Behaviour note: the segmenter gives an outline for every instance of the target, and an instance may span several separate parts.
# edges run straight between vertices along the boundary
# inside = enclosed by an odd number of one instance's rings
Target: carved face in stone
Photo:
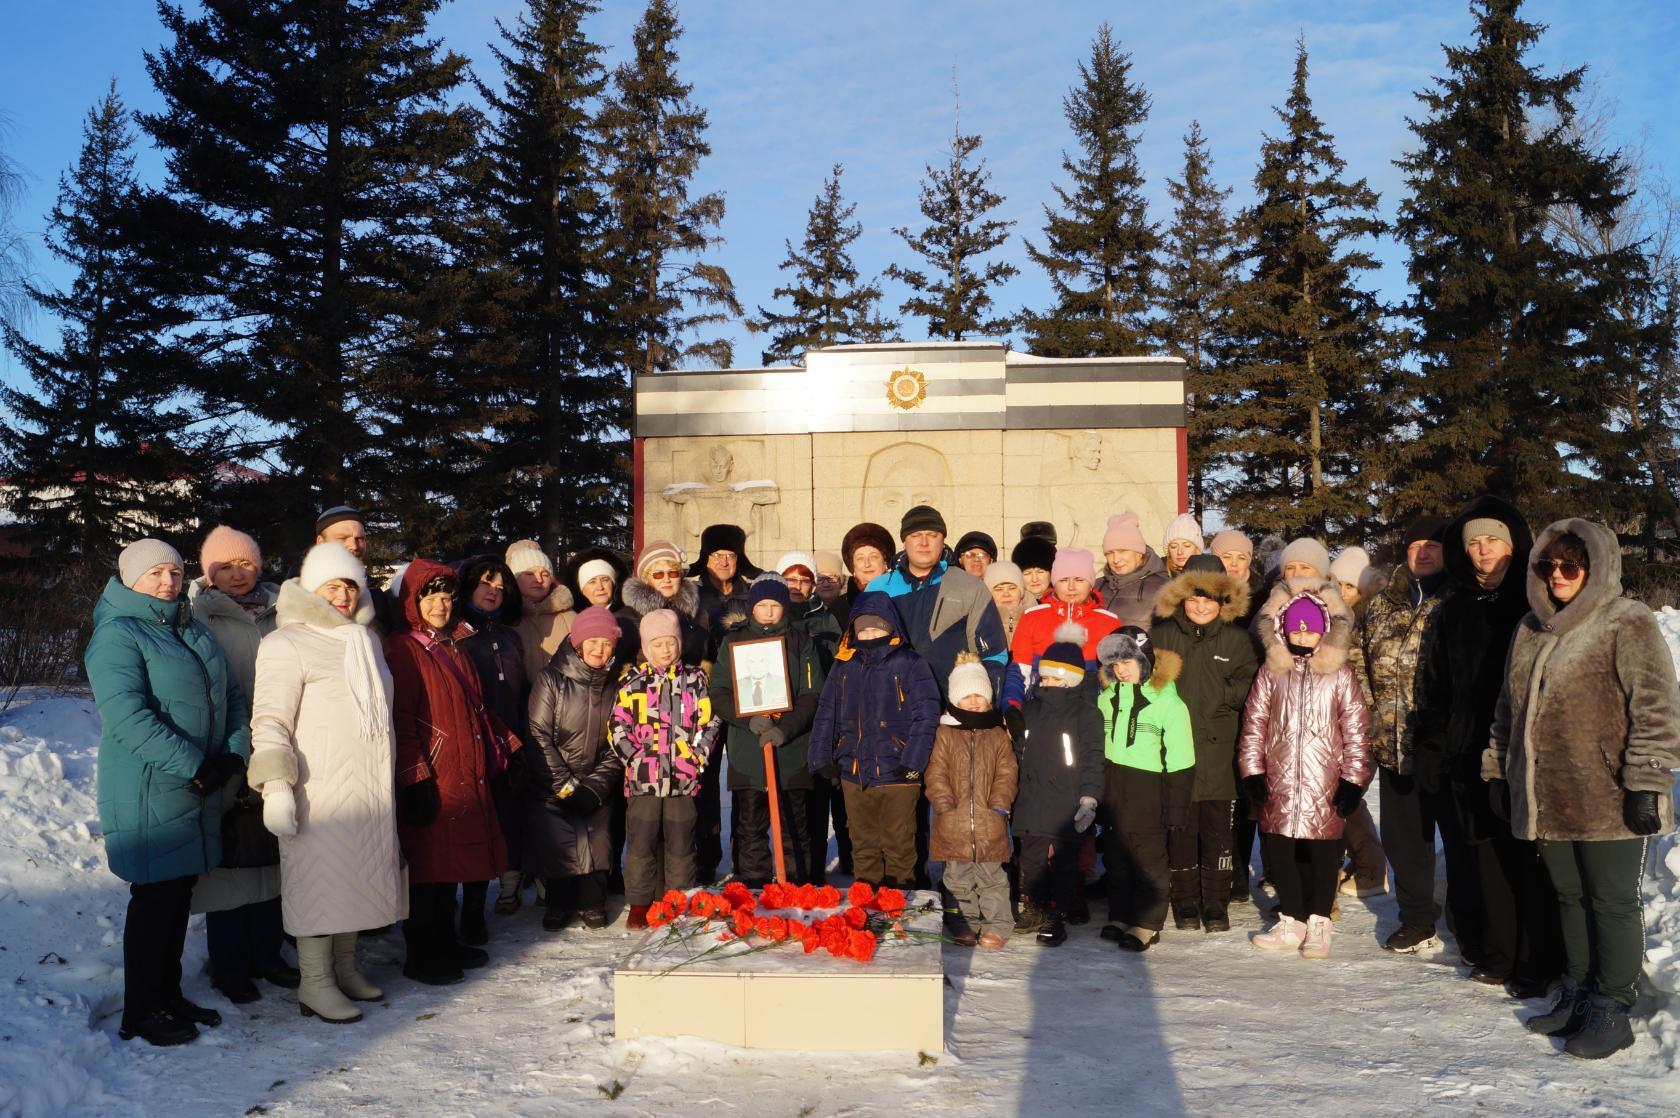
[[[727,448],[720,444],[713,444],[707,453],[707,472],[709,480],[714,484],[724,484],[729,478],[733,469],[733,456]]]
[[[1100,434],[1094,431],[1085,431],[1073,439],[1070,451],[1072,461],[1090,471],[1096,471],[1100,468],[1102,459],[1102,442]]]

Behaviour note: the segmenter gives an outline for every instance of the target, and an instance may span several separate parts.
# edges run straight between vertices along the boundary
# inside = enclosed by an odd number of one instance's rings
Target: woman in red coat
[[[509,752],[521,746],[492,711],[483,706],[477,673],[455,641],[472,631],[456,614],[456,574],[441,564],[421,559],[410,563],[402,579],[401,605],[409,630],[388,636],[384,649],[393,681],[393,714],[396,734],[399,835],[408,866],[410,912],[403,925],[408,952],[403,974],[433,986],[461,981],[463,968],[483,966],[489,959],[484,950],[461,943],[455,929],[455,897],[459,883],[488,881],[507,869],[507,854],[491,795],[491,779],[507,767]]]

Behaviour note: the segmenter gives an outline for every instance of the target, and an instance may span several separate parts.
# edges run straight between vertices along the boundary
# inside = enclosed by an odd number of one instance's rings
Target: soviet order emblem
[[[926,378],[922,372],[905,368],[891,373],[886,382],[888,402],[896,408],[904,410],[914,409],[924,402],[927,396]]]

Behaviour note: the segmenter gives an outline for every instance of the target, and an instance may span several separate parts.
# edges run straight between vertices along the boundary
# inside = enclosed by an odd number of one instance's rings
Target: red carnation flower
[[[874,890],[870,884],[862,881],[853,882],[847,894],[847,898],[852,905],[859,906],[868,906],[874,898]]]
[[[845,910],[843,914],[846,923],[853,929],[863,929],[867,923],[868,913],[864,908],[853,907]]]
[[[895,916],[902,913],[907,903],[907,898],[903,892],[895,888],[887,887],[878,891],[874,899],[873,907],[885,914],[891,916]]]

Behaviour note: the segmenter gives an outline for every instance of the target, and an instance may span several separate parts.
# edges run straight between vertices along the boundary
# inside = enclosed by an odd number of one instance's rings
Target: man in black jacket
[[[1563,969],[1557,905],[1534,843],[1515,839],[1480,777],[1481,754],[1488,741],[1512,633],[1529,608],[1523,568],[1532,545],[1531,533],[1518,509],[1500,498],[1485,495],[1472,502],[1443,532],[1445,571],[1457,586],[1441,605],[1435,640],[1424,665],[1418,694],[1414,770],[1420,788],[1432,794],[1439,790],[1452,807],[1464,839],[1475,847],[1482,920],[1477,927],[1455,928],[1462,949],[1475,953],[1477,963],[1470,977],[1488,984],[1504,983],[1515,997],[1538,996]]]

